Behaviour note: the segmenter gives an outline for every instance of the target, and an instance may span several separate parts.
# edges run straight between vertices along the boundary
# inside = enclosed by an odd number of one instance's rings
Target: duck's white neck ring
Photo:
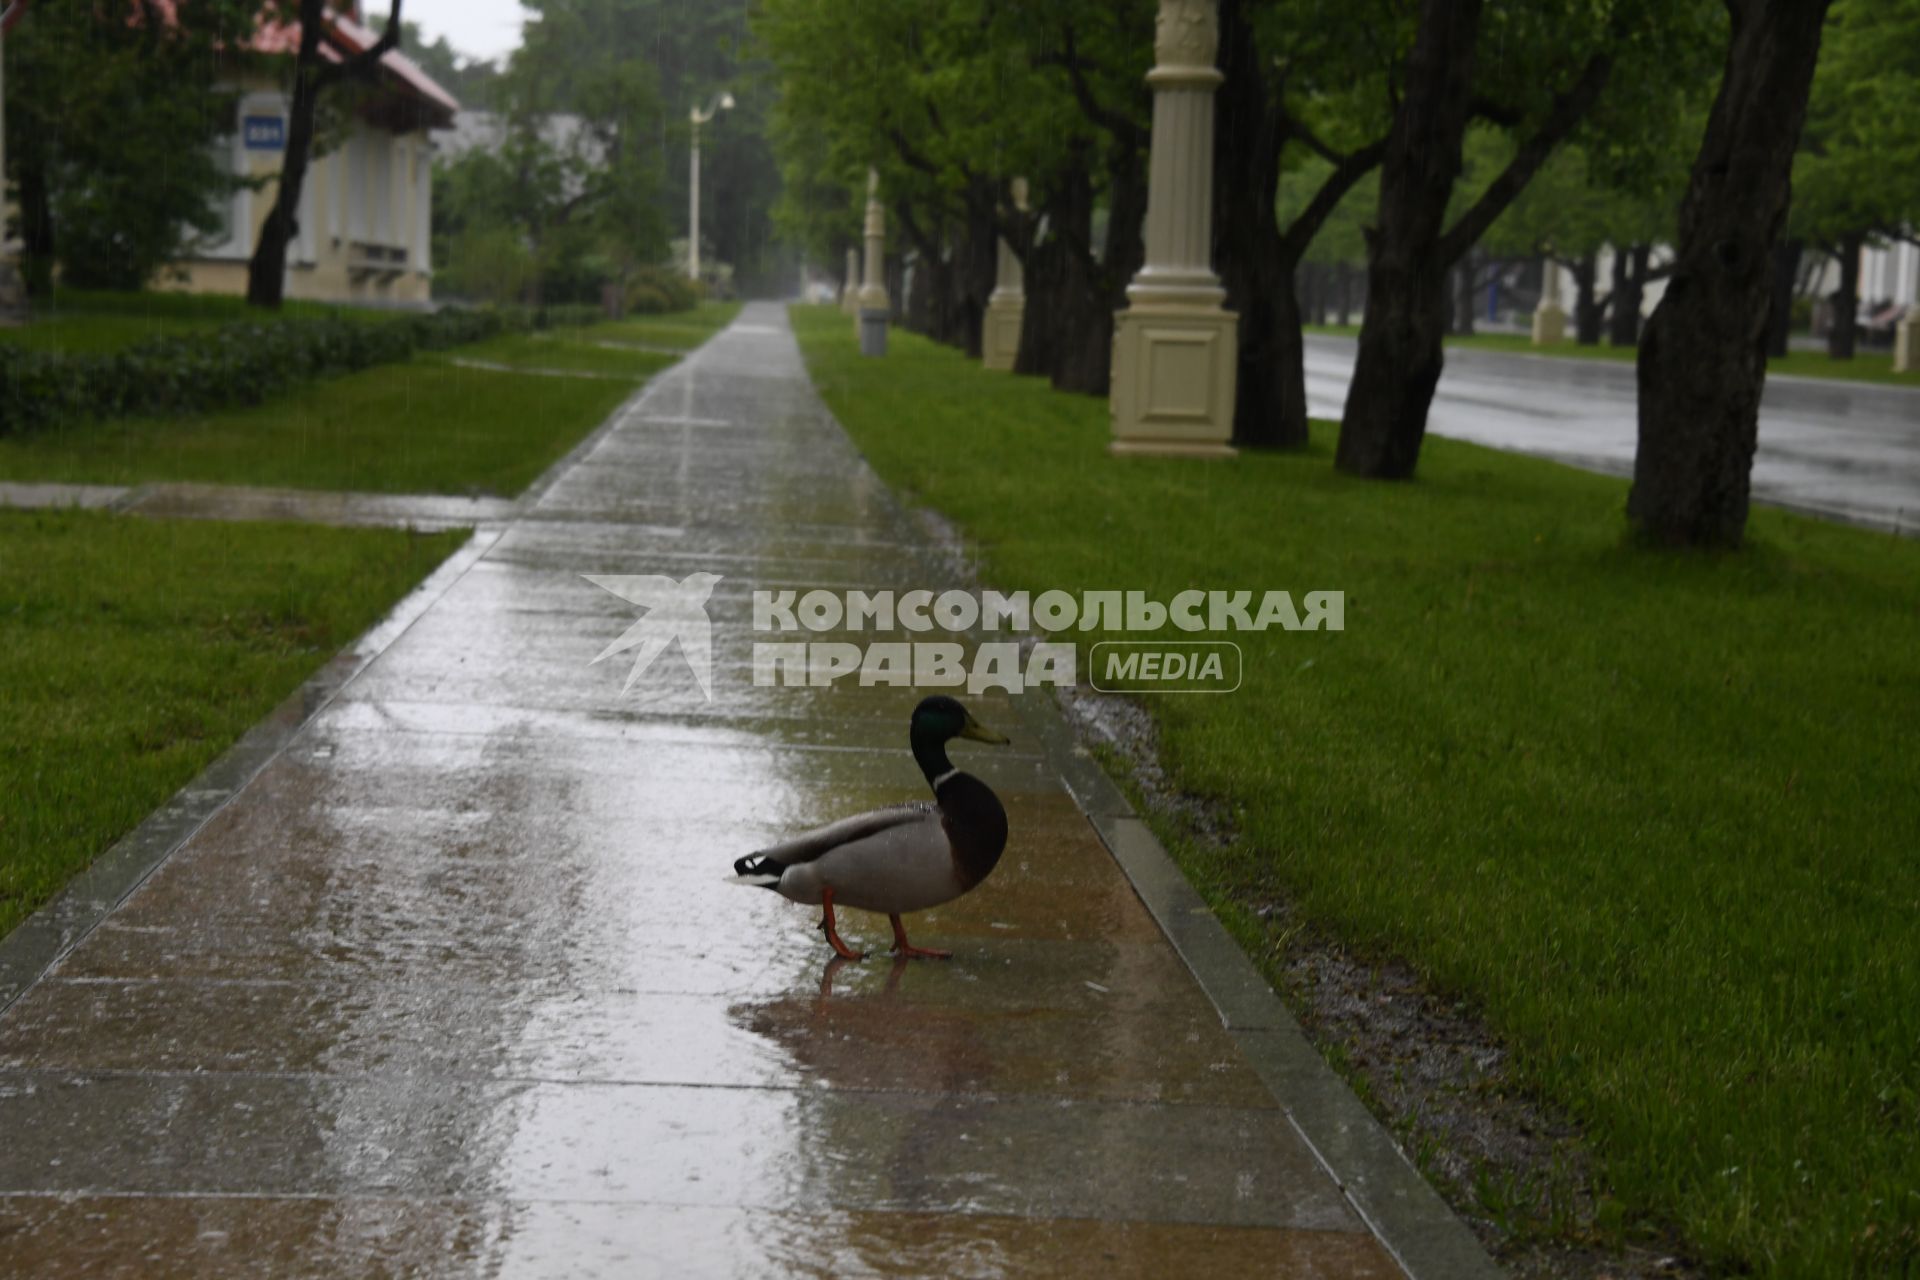
[[[962,772],[957,766],[943,773],[933,780],[931,786],[936,793],[943,784]]]

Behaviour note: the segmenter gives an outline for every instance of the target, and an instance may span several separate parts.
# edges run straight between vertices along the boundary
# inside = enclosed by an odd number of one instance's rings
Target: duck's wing
[[[846,818],[806,832],[737,860],[734,865],[736,874],[742,876],[778,875],[785,868],[814,861],[836,849],[926,817],[934,807],[924,802],[891,806]]]

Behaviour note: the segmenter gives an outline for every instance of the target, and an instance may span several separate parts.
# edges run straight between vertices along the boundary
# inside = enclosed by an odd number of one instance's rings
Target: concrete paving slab
[[[739,323],[651,385],[524,499],[518,514],[338,682],[299,698],[280,732],[154,834],[141,875],[35,918],[38,964],[0,1020],[0,1236],[8,1260],[39,1274],[988,1275],[1272,1274],[1342,1276],[1486,1274],[1415,1176],[1410,1210],[1380,1212],[1412,1170],[1287,1023],[1130,810],[1041,695],[968,698],[1015,746],[953,750],[1004,798],[1013,834],[1000,868],[971,895],[910,919],[914,941],[953,949],[950,962],[831,959],[808,909],[724,881],[733,858],[813,822],[925,794],[903,739],[919,689],[755,686],[750,667],[752,585],[959,586],[951,555],[877,482],[812,393],[779,310],[749,306]],[[712,597],[715,697],[708,703],[674,649],[626,695],[620,665],[588,663],[639,611],[579,581],[581,572],[688,574],[700,568],[736,576]],[[885,919],[845,912],[849,939],[883,948]],[[1323,1110],[1356,1139],[1326,1148],[1301,1120]]]

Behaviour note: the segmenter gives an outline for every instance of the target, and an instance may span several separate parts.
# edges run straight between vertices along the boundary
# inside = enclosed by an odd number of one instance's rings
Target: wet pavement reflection
[[[752,589],[964,585],[964,573],[876,480],[810,390],[780,309],[751,305],[736,325],[647,389],[414,623],[0,1022],[0,1270],[26,1275],[940,1275],[1398,1275],[1251,1067],[1066,790],[1006,694],[968,700],[981,721],[1013,733],[1013,747],[953,751],[1005,801],[1013,836],[1001,867],[974,893],[909,920],[915,941],[953,950],[951,962],[889,961],[885,918],[845,912],[848,939],[876,953],[861,965],[831,959],[809,909],[723,882],[732,858],[806,826],[925,793],[904,741],[914,690],[753,686]],[[727,574],[714,596],[714,702],[707,704],[675,651],[623,697],[624,669],[588,662],[635,614],[580,574],[693,573]]]
[[[1760,500],[1913,535],[1920,532],[1920,390],[1860,382],[1770,375],[1764,389],[1752,476],[1753,493]],[[1433,433],[1517,452],[1540,455],[1594,470],[1631,475],[1637,439],[1636,383],[1633,362],[1451,349],[1429,413]],[[1311,334],[1306,340],[1305,370],[1310,410],[1315,416],[1339,419],[1350,382],[1356,345],[1350,337]]]

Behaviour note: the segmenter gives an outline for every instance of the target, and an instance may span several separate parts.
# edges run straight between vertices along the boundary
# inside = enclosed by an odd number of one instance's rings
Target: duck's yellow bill
[[[1003,735],[985,727],[969,715],[965,726],[959,733],[958,737],[994,744],[1008,744],[1010,740]]]

